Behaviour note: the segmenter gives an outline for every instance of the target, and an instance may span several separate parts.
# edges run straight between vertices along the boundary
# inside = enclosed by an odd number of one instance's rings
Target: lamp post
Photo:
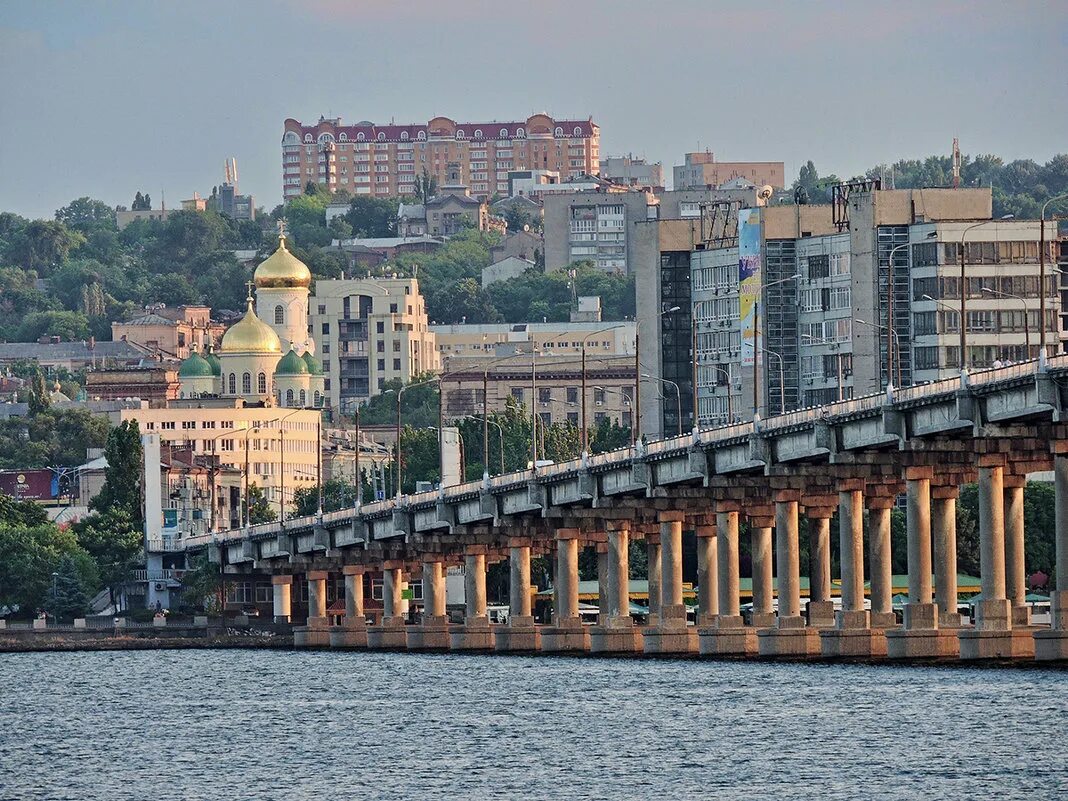
[[[894,352],[890,346],[889,338],[893,338],[897,332],[894,323],[894,255],[898,250],[909,248],[913,243],[907,242],[891,248],[888,259],[887,313],[887,329],[889,333],[887,352],[887,384],[893,384],[895,358]],[[896,353],[898,385],[901,382],[900,347]],[[930,231],[924,237],[928,239],[933,239],[937,237],[937,231]]]
[[[280,446],[280,460],[279,515],[280,523],[284,525],[285,519],[285,452],[284,421],[296,414],[304,409],[301,409],[290,413],[278,419],[279,424]]]
[[[780,414],[786,414],[785,401],[785,379],[784,360],[781,354],[758,345],[757,349],[762,352],[774,356],[778,359],[779,363],[780,391]]]
[[[899,370],[901,361],[900,357],[901,347],[900,338],[897,330],[888,331],[888,336],[893,340],[893,348],[897,351],[895,360]],[[868,326],[874,329],[884,330],[888,330],[886,326],[856,318],[853,321],[862,325]],[[888,385],[893,388],[892,380]],[[898,377],[900,383],[900,372]]]
[[[503,426],[495,421],[488,419],[488,415],[481,416],[473,415],[464,415],[462,419],[470,419],[482,422],[484,432],[488,430],[485,426],[492,425],[499,429],[500,458],[500,469],[501,473],[505,473],[504,444],[504,431]],[[489,449],[488,438],[484,435],[483,440],[484,480],[488,480],[489,476],[488,468],[489,454]]]
[[[1021,302],[1024,308],[1024,326],[1026,355],[1025,359],[1030,359],[1030,328],[1028,318],[1027,302],[1024,298],[1018,295],[993,289],[989,287],[983,286],[981,291],[995,296],[1015,299]]]
[[[677,414],[676,435],[680,435],[682,431],[681,406],[681,393],[678,385],[676,382],[646,374],[641,374],[641,378],[661,383],[671,385],[674,389],[676,395],[677,407]]]
[[[586,334],[581,341],[581,390],[580,394],[581,406],[581,412],[580,419],[582,431],[581,435],[582,449],[581,453],[584,459],[588,457],[588,436],[587,413],[587,342],[590,337],[612,330],[618,326],[613,326]]]
[[[246,425],[245,430],[245,454],[244,477],[244,502],[243,527],[246,528],[250,525],[249,478],[249,470],[250,466],[249,457],[249,437],[250,433],[259,433],[259,426]]]
[[[844,381],[842,365],[842,355],[840,347],[835,354],[837,358],[837,399],[839,402],[844,400]],[[802,335],[800,339],[809,341],[810,345],[821,344],[825,344],[822,340],[818,340],[809,335]]]
[[[216,440],[228,436],[233,437],[233,430],[227,430],[210,438],[211,445],[211,455],[212,459],[209,471],[209,488],[211,508],[209,518],[209,530],[213,532],[216,530],[216,504],[217,500],[215,490],[215,465],[217,458]]]
[[[760,346],[760,306],[764,291],[770,287],[801,278],[801,274],[797,273],[791,276],[761,285],[754,301],[754,329],[753,333],[754,351],[753,374],[753,417],[755,423],[759,418],[759,388],[760,384],[758,351],[763,350]]]
[[[635,325],[635,382],[634,419],[632,429],[632,446],[636,445],[641,435],[641,412],[640,389],[641,374],[640,355],[640,329],[642,320],[636,318]],[[676,305],[657,314],[653,319],[658,320],[667,315],[681,310],[681,307]]]
[[[734,420],[732,385],[732,376],[729,370],[715,365],[706,365],[727,378],[727,406],[728,424],[732,424]],[[697,417],[696,414],[696,393],[695,396],[695,430],[699,430],[696,424]]]
[[[424,381],[405,385],[396,390],[392,389],[385,390],[382,394],[392,393],[396,394],[395,433],[396,437],[395,460],[395,470],[396,480],[395,497],[398,503],[402,495],[402,458],[401,443],[402,421],[402,394],[408,390],[438,382],[440,377],[435,377]],[[441,416],[440,397],[439,392],[439,421]]]
[[[1008,213],[997,220],[984,220],[973,224],[964,229],[961,236],[960,249],[960,285],[959,289],[960,297],[960,364],[962,380],[966,380],[968,370],[967,363],[967,325],[966,302],[967,293],[966,282],[966,247],[965,242],[968,232],[975,228],[1002,220],[1013,219],[1014,215]]]
[[[1047,357],[1046,348],[1046,299],[1045,276],[1046,269],[1045,258],[1045,217],[1047,208],[1052,203],[1068,199],[1068,193],[1064,193],[1046,200],[1042,207],[1040,217],[1039,271],[1040,285],[1040,323],[1039,346],[1039,363],[1040,369],[1045,367]]]

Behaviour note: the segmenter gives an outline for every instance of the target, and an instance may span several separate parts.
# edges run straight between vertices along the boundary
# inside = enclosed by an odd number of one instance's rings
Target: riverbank
[[[0,630],[0,653],[63,651],[93,651],[234,648],[286,649],[294,647],[291,626],[278,624],[246,625],[190,624],[162,626],[137,624],[93,627],[53,626],[42,628],[8,626]]]

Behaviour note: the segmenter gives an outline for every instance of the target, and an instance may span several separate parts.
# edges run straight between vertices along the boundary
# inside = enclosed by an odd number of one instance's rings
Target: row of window
[[[1001,276],[989,276],[967,277],[966,289],[968,298],[993,298],[999,295],[1026,298],[1038,298],[1040,284],[1038,275],[1003,275]],[[960,278],[955,276],[912,278],[912,298],[917,301],[924,300],[924,294],[936,299],[960,300]],[[1054,297],[1058,293],[1056,274],[1046,276],[1046,297]]]
[[[332,133],[321,133],[316,141],[311,133],[305,133],[304,138],[304,143],[311,143],[317,141],[320,145],[333,143],[335,139]],[[515,130],[514,138],[506,127],[498,130],[498,139],[507,140],[512,138],[521,139],[526,138],[526,131],[522,126]],[[468,139],[466,129],[460,128],[455,130],[454,137],[458,140]],[[300,140],[294,132],[288,132],[283,140],[287,143],[292,143]],[[384,142],[388,140],[385,132],[379,131],[375,137],[375,141]],[[583,137],[581,126],[574,126],[571,135],[575,137]],[[405,142],[411,139],[409,131],[402,131],[399,135],[399,140]],[[474,129],[473,138],[479,140],[485,138],[482,129]],[[337,136],[337,141],[344,142],[349,141],[348,133],[343,131]],[[366,141],[367,137],[364,132],[356,132],[355,141],[360,142]],[[427,138],[427,131],[417,131],[416,139],[424,142]],[[557,126],[554,131],[555,137],[565,137],[564,128]]]
[[[1039,310],[1011,309],[998,309],[996,310],[968,310],[967,315],[967,331],[979,333],[1019,333],[1036,332],[1040,330],[1041,315]],[[960,329],[960,315],[958,311],[946,310],[918,312],[913,313],[913,336],[933,335],[944,333],[957,333]],[[1047,309],[1046,318],[1046,331],[1057,330],[1057,311]]]

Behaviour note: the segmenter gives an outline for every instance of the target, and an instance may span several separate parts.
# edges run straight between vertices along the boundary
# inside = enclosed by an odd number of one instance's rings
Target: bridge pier
[[[383,565],[383,617],[380,624],[367,627],[367,641],[369,649],[388,650],[401,650],[407,647],[405,619],[401,616],[402,601],[403,563],[398,561],[385,561]]]
[[[290,623],[292,614],[291,603],[292,575],[274,575],[272,579],[273,601],[273,618],[275,623]]]
[[[596,653],[633,653],[643,651],[643,634],[630,617],[629,561],[630,522],[625,520],[607,520],[606,524],[607,530],[607,547],[604,554],[605,570],[604,583],[605,618],[590,630],[590,651]]]
[[[505,652],[530,652],[539,650],[541,646],[541,634],[534,621],[531,611],[531,580],[530,576],[531,548],[527,542],[512,542],[509,554],[510,579],[509,596],[509,617],[506,625],[494,627],[495,643],[495,650]]]
[[[682,526],[686,516],[684,512],[672,511],[659,513],[660,529],[661,579],[660,585],[661,597],[658,623],[645,629],[643,647],[645,653],[697,653],[697,630],[688,625],[686,607],[683,601],[682,574]]]
[[[698,604],[696,624],[699,628],[714,626],[719,613],[719,596],[718,583],[719,579],[716,516],[713,514],[696,521],[695,528],[697,551],[697,586]]]
[[[811,509],[806,509],[806,515],[809,521],[809,600],[806,606],[806,614],[809,627],[830,627],[835,625],[835,613],[834,604],[831,598],[831,587],[832,581],[831,568],[830,519],[833,515],[833,508],[816,507]]]
[[[739,510],[732,509],[717,512],[716,536],[718,584],[718,613],[711,625],[698,629],[699,651],[702,655],[715,656],[748,656],[757,654],[757,645],[755,629],[745,626],[740,611],[739,530]]]
[[[836,615],[835,627],[821,632],[821,652],[824,657],[884,657],[887,653],[886,639],[882,629],[871,629],[869,612],[864,608],[864,552],[863,541],[864,481],[842,481],[839,488],[839,523],[842,609]]]
[[[557,564],[554,585],[554,614],[553,625],[542,628],[542,652],[581,652],[590,650],[590,633],[582,623],[579,614],[578,589],[578,542],[581,535],[580,528],[561,528],[556,531]]]
[[[751,533],[752,591],[752,627],[757,630],[774,626],[776,622],[776,614],[774,610],[772,527],[774,516],[772,509],[762,507],[760,511],[753,510],[748,514]]]
[[[494,650],[494,636],[487,615],[486,566],[486,548],[482,546],[470,546],[465,555],[465,588],[466,606],[464,623],[460,626],[453,626],[450,635],[450,642],[452,650],[472,650],[477,651]]]
[[[444,565],[439,555],[425,557],[422,563],[423,616],[420,623],[408,628],[406,641],[408,650],[434,650],[441,651],[450,649],[450,629],[446,612]]]
[[[895,659],[925,659],[955,657],[959,655],[959,644],[954,632],[939,630],[938,606],[933,601],[931,551],[931,480],[934,470],[930,466],[908,467],[905,471],[906,486],[907,550],[909,593],[909,600],[904,609],[904,628],[886,632],[889,657]]]
[[[931,491],[932,499],[932,528],[935,586],[935,602],[938,608],[939,629],[961,629],[961,617],[958,611],[957,551],[956,546],[956,500],[959,494],[959,487],[954,484],[934,487]]]
[[[1050,630],[1034,631],[1035,658],[1040,661],[1068,660],[1068,441],[1053,442],[1055,495],[1055,577],[1057,589],[1051,593],[1052,620]]]
[[[960,657],[966,660],[1022,657],[1033,656],[1034,640],[1028,630],[1013,632],[1011,606],[1006,594],[1005,526],[1004,505],[1004,457],[1000,454],[980,455],[979,479],[980,557],[981,598],[976,607],[976,628],[960,631]]]
[[[896,628],[898,624],[892,605],[891,511],[894,504],[894,497],[869,495],[865,498],[868,511],[869,572],[870,576],[871,627],[881,629]]]
[[[662,580],[662,567],[661,544],[659,532],[653,533],[647,532],[645,536],[647,564],[647,580],[648,612],[646,628],[659,625],[662,594],[661,584]]]
[[[1006,589],[1011,608],[1011,619],[1014,630],[1019,627],[1029,627],[1031,623],[1031,611],[1026,602],[1027,582],[1025,559],[1024,496],[1026,476],[1004,476],[1005,551],[1006,559]]]
[[[800,600],[799,552],[799,492],[795,490],[781,490],[775,494],[775,551],[778,593],[778,615],[774,627],[758,630],[758,651],[761,656],[804,656],[820,654],[819,634],[817,630],[806,626],[806,619],[801,615]]]
[[[294,628],[294,646],[302,648],[316,648],[330,645],[328,621],[326,614],[327,599],[326,582],[329,576],[328,571],[310,571],[306,576],[308,587],[308,615],[306,625]]]
[[[345,602],[346,608],[344,621],[341,625],[331,627],[329,636],[331,648],[365,648],[367,644],[366,622],[364,610],[364,594],[363,579],[365,568],[361,565],[347,565],[342,568],[345,579]]]

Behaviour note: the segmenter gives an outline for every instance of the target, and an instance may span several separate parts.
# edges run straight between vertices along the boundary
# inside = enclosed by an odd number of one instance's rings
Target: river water
[[[1032,669],[918,668],[655,660],[223,650],[0,654],[0,799],[36,799],[525,799],[1068,798],[1068,672]]]

